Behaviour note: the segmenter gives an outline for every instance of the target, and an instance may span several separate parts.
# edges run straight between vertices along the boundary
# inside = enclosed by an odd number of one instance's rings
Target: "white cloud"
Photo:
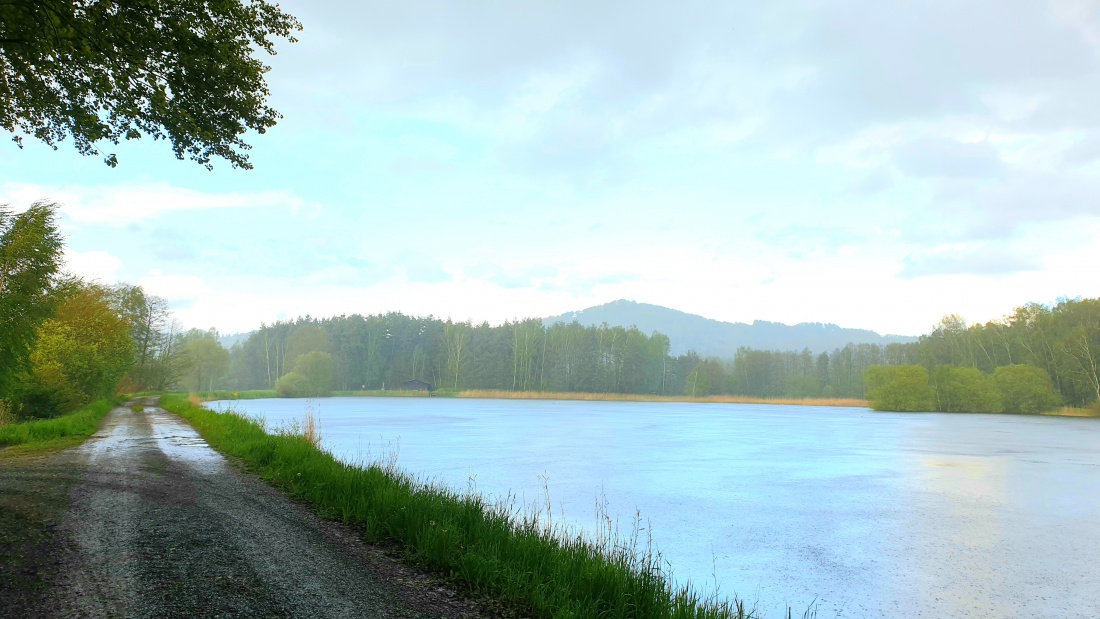
[[[153,269],[139,279],[138,284],[144,288],[148,293],[166,298],[174,308],[186,308],[198,300],[209,297],[213,291],[200,276],[185,274],[166,274],[157,269]]]
[[[1004,243],[991,246],[985,244],[973,245],[957,245],[937,247],[930,250],[915,252],[905,259],[904,267],[898,275],[903,278],[913,278],[937,275],[956,275],[961,274],[999,276],[1026,271],[1036,271],[1043,268],[1036,254]]]
[[[106,283],[113,283],[123,265],[122,260],[106,251],[95,250],[84,252],[80,252],[67,247],[64,250],[65,268],[68,272],[88,280],[96,280]]]
[[[91,187],[81,186],[47,186],[9,182],[0,187],[0,203],[29,204],[37,200],[46,199],[61,204],[61,213],[74,223],[104,223],[120,225],[156,218],[168,213],[181,211],[270,207],[286,207],[296,211],[317,209],[289,191],[270,191],[251,193],[208,193],[175,186],[166,183],[122,184]]]
[[[1002,171],[1004,166],[995,147],[987,142],[966,143],[950,139],[929,137],[912,141],[902,145],[895,150],[894,157],[895,162],[901,171],[910,175],[924,177],[954,177],[958,178],[985,177],[996,175]]]

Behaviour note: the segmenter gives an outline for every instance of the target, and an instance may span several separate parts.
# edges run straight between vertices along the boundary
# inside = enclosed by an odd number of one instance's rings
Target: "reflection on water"
[[[1001,508],[1004,503],[1004,472],[996,458],[952,456],[925,459],[914,475],[915,494],[926,504],[938,505],[934,510],[915,505],[911,522],[913,546],[910,561],[915,565],[939,567],[917,571],[917,596],[934,601],[937,614],[946,612],[951,616],[1010,616],[1012,599],[999,597],[1006,591],[1003,578],[1005,565],[999,547],[1004,536]],[[913,616],[927,616],[922,612]]]
[[[883,414],[861,409],[744,405],[371,398],[333,398],[317,401],[326,446],[349,461],[379,455],[399,445],[398,462],[405,469],[464,491],[473,479],[480,493],[500,497],[512,493],[525,503],[541,498],[545,479],[556,511],[578,526],[595,529],[595,505],[602,501],[627,529],[637,509],[678,579],[757,601],[768,617],[785,617],[788,604],[798,614],[816,598],[820,617],[1100,617],[1100,424],[1095,420],[982,415]],[[239,410],[266,416],[272,424],[303,416],[307,403],[290,399],[235,402]]]

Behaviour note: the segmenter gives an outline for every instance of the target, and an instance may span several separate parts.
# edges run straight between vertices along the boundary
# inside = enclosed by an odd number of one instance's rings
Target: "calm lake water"
[[[542,498],[545,479],[555,514],[581,527],[594,527],[597,501],[627,530],[639,512],[678,581],[690,580],[704,590],[754,601],[767,617],[785,617],[789,605],[797,616],[816,599],[819,617],[1100,617],[1100,420],[1022,416],[879,413],[859,408],[701,404],[397,398],[325,398],[311,402],[321,421],[325,446],[347,460],[373,459],[396,452],[398,465],[420,477],[466,491],[472,479],[478,491],[491,498],[515,494],[526,504]],[[304,416],[306,400],[256,400],[231,403],[235,408],[277,424]]]

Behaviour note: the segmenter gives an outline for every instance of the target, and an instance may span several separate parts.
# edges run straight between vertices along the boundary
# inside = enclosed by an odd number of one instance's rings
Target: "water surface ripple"
[[[788,604],[798,616],[816,597],[819,617],[1100,617],[1100,420],[1023,416],[878,413],[858,408],[714,404],[400,398],[327,398],[311,401],[320,418],[325,445],[338,456],[353,461],[396,453],[401,468],[463,491],[473,482],[484,496],[514,495],[525,503],[541,499],[545,480],[555,512],[580,527],[593,528],[598,501],[627,529],[638,511],[678,580],[755,601],[767,617],[785,617]],[[274,425],[304,416],[306,400],[254,400],[231,403],[236,409],[265,417]]]

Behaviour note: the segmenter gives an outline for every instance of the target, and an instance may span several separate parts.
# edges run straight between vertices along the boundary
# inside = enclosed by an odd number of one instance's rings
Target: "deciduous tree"
[[[0,399],[10,396],[14,379],[24,368],[31,350],[39,324],[53,313],[54,305],[51,290],[56,282],[62,258],[62,240],[56,225],[56,204],[37,202],[19,215],[6,206],[0,205]]]
[[[181,339],[180,352],[184,387],[194,391],[213,390],[216,382],[223,378],[229,367],[229,352],[218,342],[216,329],[205,331],[194,329],[185,334]]]
[[[83,285],[65,296],[54,315],[39,324],[36,344],[30,356],[31,370],[22,381],[21,416],[47,416],[72,410],[96,399],[113,395],[115,389],[133,361],[133,345],[128,322],[116,313],[109,302],[107,291],[96,285]]]

